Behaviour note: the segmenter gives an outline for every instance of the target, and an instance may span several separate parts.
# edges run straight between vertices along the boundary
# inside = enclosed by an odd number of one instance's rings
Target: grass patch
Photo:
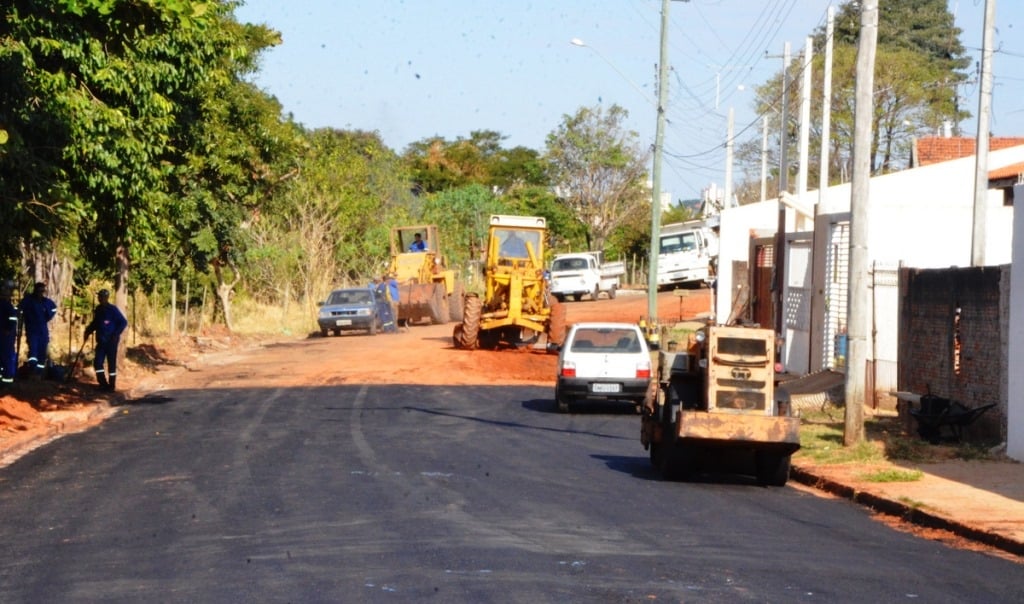
[[[924,503],[922,502],[911,499],[905,496],[899,496],[898,501],[904,504],[913,509],[921,509],[926,507]]]
[[[868,482],[882,483],[905,482],[914,482],[919,480],[923,477],[923,473],[919,470],[909,470],[897,468],[888,468],[860,475],[861,479]]]
[[[864,424],[865,441],[851,447],[843,446],[845,426],[844,410],[840,407],[828,407],[820,410],[804,411],[801,416],[801,449],[795,454],[795,458],[805,457],[821,464],[860,463],[894,461],[917,463],[941,462],[956,459],[968,461],[996,460],[1000,455],[991,453],[991,445],[986,443],[955,443],[931,444],[921,439],[915,434],[905,432],[900,419],[896,417],[880,416],[866,418]]]

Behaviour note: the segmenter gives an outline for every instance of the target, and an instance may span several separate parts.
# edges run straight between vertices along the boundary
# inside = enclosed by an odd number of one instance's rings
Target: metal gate
[[[811,322],[811,302],[813,287],[811,276],[812,271],[813,239],[810,233],[787,234],[785,272],[783,329],[784,336],[782,360],[788,372],[802,375],[809,372],[810,364]]]
[[[773,290],[775,262],[773,239],[760,239],[752,241],[751,256],[752,275],[750,308],[751,313],[749,318],[751,322],[766,328],[772,328],[774,324],[773,317]]]
[[[844,369],[847,355],[847,328],[850,222],[847,220],[830,224],[825,255],[825,268],[824,301],[825,316],[822,347],[822,366],[831,369]]]

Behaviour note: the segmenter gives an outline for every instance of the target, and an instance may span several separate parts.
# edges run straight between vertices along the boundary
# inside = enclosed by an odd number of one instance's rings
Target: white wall
[[[1008,406],[1007,411],[1008,431],[1007,452],[1010,457],[1019,461],[1024,461],[1024,212],[1017,212],[1014,217],[1013,260],[1011,269],[1009,345],[1008,358]],[[1016,185],[1014,195],[1016,204],[1024,204],[1024,185]]]
[[[917,268],[943,268],[953,266],[970,266],[975,168],[975,157],[964,158],[872,178],[869,187],[868,263],[879,262]],[[775,232],[778,218],[778,202],[773,200],[724,210],[722,214],[717,311],[717,321],[725,322],[731,309],[733,289],[731,263],[735,260],[747,261],[751,230],[770,234]],[[989,191],[987,212],[986,265],[1008,264],[1012,259],[1013,221],[1015,217],[1012,207],[1004,207],[1000,191]],[[850,211],[850,185],[829,187],[818,210],[818,214],[843,214]],[[1024,161],[1024,146],[1018,146],[989,153],[989,169],[993,170]],[[879,339],[875,348],[877,359],[894,361],[897,357],[896,337]],[[877,330],[896,334],[898,313],[879,312]],[[793,228],[793,210],[787,210],[787,229]],[[809,202],[817,202],[820,193],[811,190]],[[824,256],[821,247],[815,250],[815,263]],[[888,385],[876,384],[879,390],[887,389]]]
[[[732,269],[734,261],[747,262],[752,231],[760,232],[767,235],[773,235],[777,229],[779,203],[775,200],[724,209],[720,217],[719,251],[716,311],[716,320],[720,323],[726,323],[732,308],[735,282],[733,278]]]

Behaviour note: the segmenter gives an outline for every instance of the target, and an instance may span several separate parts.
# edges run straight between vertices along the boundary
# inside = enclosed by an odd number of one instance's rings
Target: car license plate
[[[352,324],[351,320],[349,319],[337,319],[335,324],[338,326],[348,326]]]
[[[614,383],[596,383],[592,385],[592,391],[595,393],[618,393],[622,390],[620,384]]]

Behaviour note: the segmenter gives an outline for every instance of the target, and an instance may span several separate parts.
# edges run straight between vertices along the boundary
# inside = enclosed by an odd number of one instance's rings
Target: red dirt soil
[[[248,364],[234,353],[276,340],[280,346],[269,345],[260,356],[258,364],[282,367],[268,378],[274,386],[299,386],[334,383],[402,383],[432,385],[498,384],[503,383],[553,383],[556,356],[532,349],[513,351],[464,351],[453,349],[451,335],[453,324],[432,326],[415,325],[397,334],[366,338],[358,334],[321,338],[313,332],[301,341],[316,344],[318,362],[311,363],[309,355],[296,355],[292,346],[273,337],[238,337],[223,333],[206,333],[200,336],[149,342],[130,348],[119,373],[119,393],[100,392],[93,385],[91,368],[76,373],[76,379],[63,382],[22,380],[0,392],[0,449],[10,436],[24,437],[52,430],[52,420],[44,412],[79,410],[119,398],[137,396],[175,375],[173,384],[205,386],[210,383],[212,366]],[[647,315],[648,300],[645,292],[623,291],[613,300],[566,302],[568,323],[596,320],[634,322]],[[658,293],[659,323],[670,324],[710,311],[710,292],[707,288]],[[346,338],[360,338],[358,347],[347,346]],[[248,374],[251,368],[238,367],[236,373]],[[409,354],[415,354],[415,363],[409,363]],[[232,381],[217,378],[218,384]]]

